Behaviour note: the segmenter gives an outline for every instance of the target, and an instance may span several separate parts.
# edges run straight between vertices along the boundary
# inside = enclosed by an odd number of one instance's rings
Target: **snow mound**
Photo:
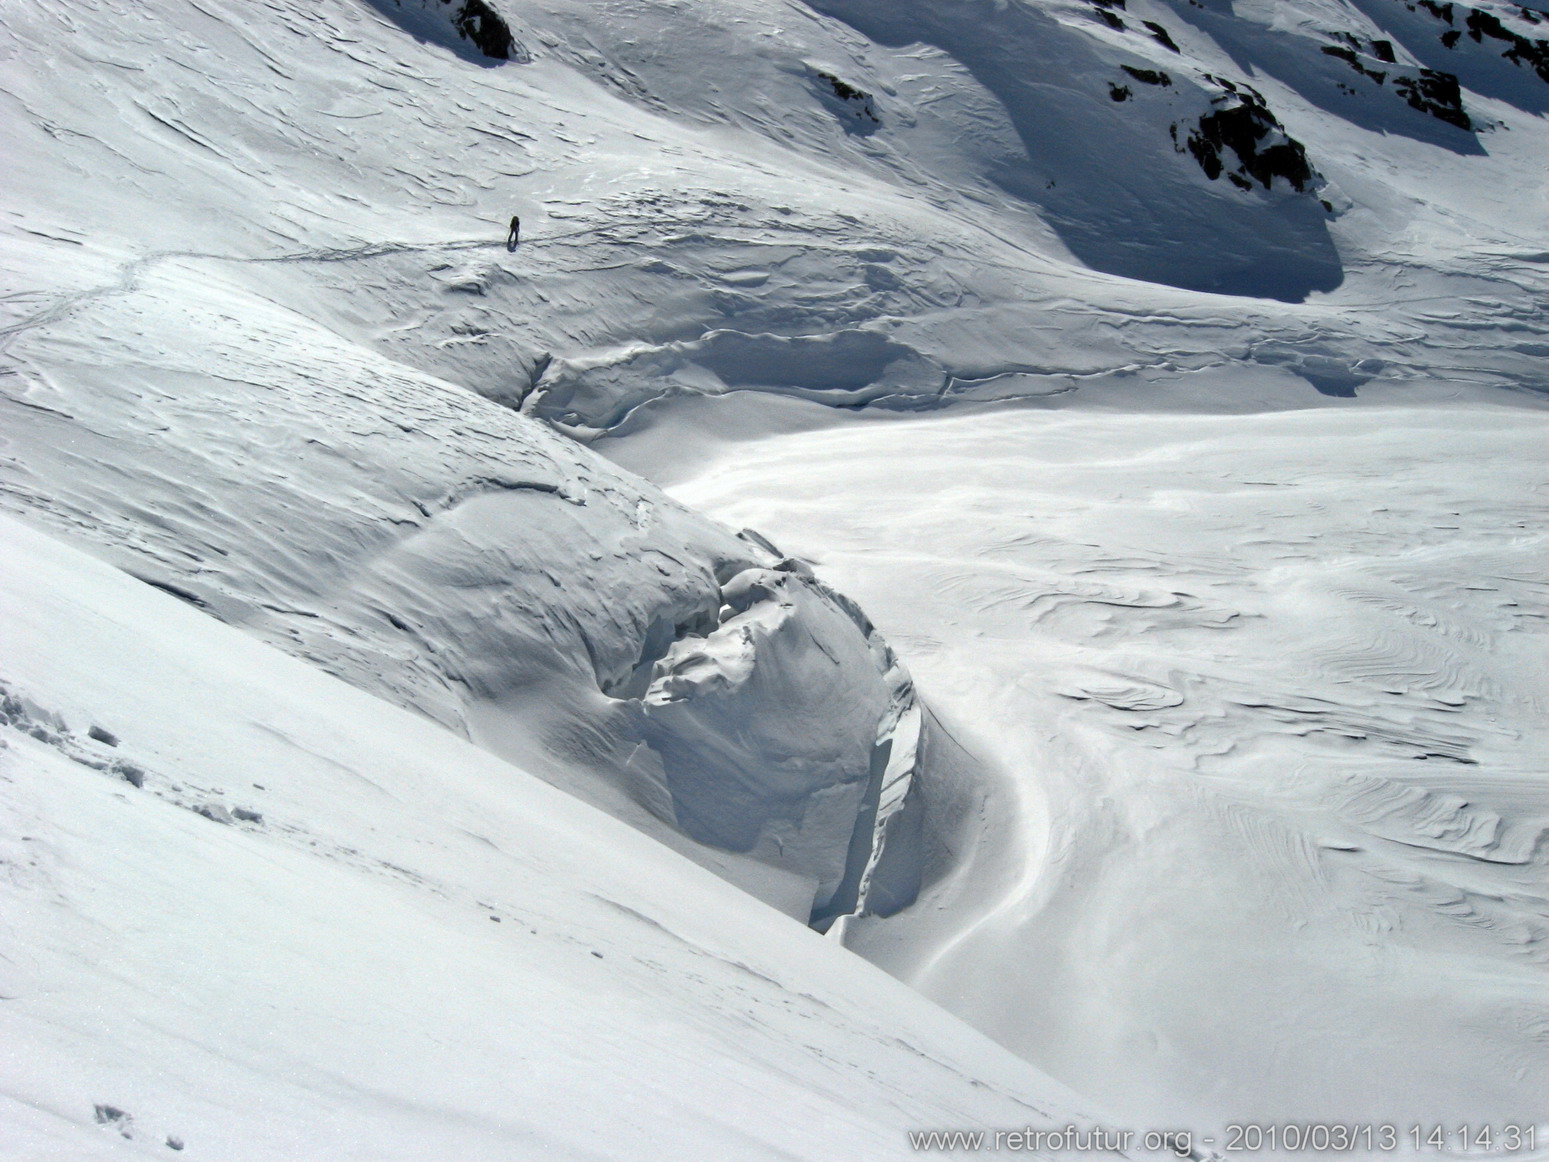
[[[909,1129],[1079,1122],[1078,1103],[1061,1087],[835,944],[782,918],[672,852],[424,720],[341,683],[7,517],[0,520],[0,688],[0,904],[7,954],[0,958],[0,1145],[7,1158],[392,1159],[558,1157],[907,1158]]]
[[[736,537],[534,422],[450,385],[369,355],[238,285],[197,281],[189,268],[146,275],[140,294],[78,305],[71,337],[27,339],[34,386],[16,403],[10,435],[29,450],[24,474],[13,469],[12,503],[90,543],[135,575],[328,670],[532,765],[553,780],[687,849],[678,832],[749,859],[701,856],[796,915],[829,908],[847,872],[855,830],[872,826],[875,753],[915,698],[906,674],[856,611],[756,537]],[[735,639],[738,666],[715,683],[688,680],[689,657],[719,651]],[[763,865],[777,870],[770,888],[756,882]]]

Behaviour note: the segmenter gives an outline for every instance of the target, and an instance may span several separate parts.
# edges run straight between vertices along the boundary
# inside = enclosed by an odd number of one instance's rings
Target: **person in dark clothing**
[[[519,242],[520,224],[519,216],[513,215],[511,220],[506,244],[508,251],[514,252]]]

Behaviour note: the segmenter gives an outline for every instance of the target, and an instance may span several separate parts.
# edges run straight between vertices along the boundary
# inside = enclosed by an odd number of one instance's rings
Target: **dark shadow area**
[[[1408,3],[1403,0],[1352,0],[1353,5],[1405,46],[1424,66],[1454,74],[1465,88],[1535,115],[1549,114],[1549,13],[1514,4],[1504,20],[1494,13],[1456,2]]]
[[[1001,102],[1026,151],[1026,164],[1005,168],[994,177],[1011,194],[1033,205],[1079,261],[1101,272],[1198,291],[1297,302],[1342,285],[1343,267],[1327,227],[1327,213],[1313,192],[1295,193],[1296,182],[1272,180],[1268,188],[1235,171],[1253,169],[1263,157],[1229,158],[1231,174],[1188,152],[1184,142],[1222,109],[1191,75],[1162,83],[1141,66],[1121,73],[1110,61],[1111,50],[1077,28],[1052,20],[1039,9],[980,0],[943,7],[925,0],[900,0],[883,8],[863,0],[811,0],[810,6],[886,46],[926,43],[952,56]],[[1123,101],[1114,97],[1109,83],[1120,82],[1131,91]]]
[[[1234,63],[1245,73],[1271,76],[1323,111],[1369,131],[1407,137],[1463,155],[1484,154],[1456,81],[1450,74],[1396,64],[1393,42],[1380,39],[1362,40],[1352,35],[1320,41],[1299,34],[1277,32],[1239,17],[1183,4],[1179,14],[1211,37],[1232,56]]]
[[[1045,199],[1045,217],[1074,256],[1086,265],[1104,272],[1193,291],[1300,303],[1311,294],[1332,292],[1342,284],[1345,275],[1321,205],[1313,198],[1290,198],[1259,206],[1224,205],[1202,198],[1195,204],[1168,203],[1159,214],[1142,186],[1132,189],[1109,188],[1105,213],[1083,213],[1080,204]]]
[[[1314,340],[1302,342],[1272,342],[1259,345],[1250,354],[1252,361],[1263,365],[1282,367],[1301,377],[1323,395],[1338,398],[1356,398],[1358,389],[1381,373],[1386,365],[1382,360],[1371,358],[1353,360],[1322,342]]]
[[[1339,398],[1357,398],[1357,389],[1367,380],[1359,378],[1346,376],[1325,376],[1309,372],[1302,372],[1303,377],[1322,395]]]
[[[846,132],[854,136],[870,136],[881,128],[882,123],[871,94],[827,72],[812,68],[808,76],[809,83],[821,104],[834,115]]]
[[[463,59],[483,67],[496,67],[510,62],[523,63],[530,61],[530,54],[515,38],[505,18],[485,0],[363,0],[368,5],[421,42],[446,48]]]
[[[799,385],[811,390],[862,390],[883,377],[889,366],[916,355],[913,349],[872,331],[846,330],[829,335],[786,337],[724,330],[712,333],[695,346],[691,361],[715,373],[731,387]]]

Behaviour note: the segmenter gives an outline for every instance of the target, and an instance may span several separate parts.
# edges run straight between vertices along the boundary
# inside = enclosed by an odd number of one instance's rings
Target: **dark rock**
[[[882,123],[871,94],[827,72],[815,70],[812,75],[818,87],[819,96],[842,118],[848,130],[861,135],[868,135],[875,132]]]
[[[1473,130],[1472,121],[1462,107],[1459,82],[1454,75],[1429,69],[1420,69],[1418,77],[1399,76],[1394,79],[1393,88],[1414,108],[1465,130]]]
[[[1157,41],[1170,50],[1180,54],[1181,50],[1164,26],[1152,21],[1142,21],[1143,26],[1148,30]]]
[[[1455,49],[1464,33],[1477,44],[1483,44],[1488,39],[1505,43],[1501,57],[1517,66],[1532,69],[1544,82],[1549,82],[1549,40],[1531,38],[1511,29],[1495,14],[1475,8],[1463,8],[1463,28],[1453,27],[1440,36],[1441,44],[1450,49]],[[1450,26],[1456,25],[1458,6],[1452,3],[1436,3],[1431,0],[1419,0],[1419,7]],[[1518,16],[1527,23],[1538,25],[1545,22],[1545,16],[1528,8],[1518,5]]]
[[[829,84],[835,96],[840,100],[857,106],[860,113],[875,122],[881,123],[874,110],[872,98],[870,94],[836,77],[824,73],[824,78]]]
[[[1460,86],[1455,75],[1423,68],[1414,76],[1399,72],[1392,75],[1392,88],[1413,108],[1467,131],[1474,129],[1472,121],[1462,107]],[[1356,72],[1379,85],[1387,85],[1390,71],[1372,69],[1360,57],[1360,42],[1348,34],[1340,34],[1345,44],[1323,46],[1321,50],[1323,54],[1342,60]],[[1388,41],[1371,41],[1369,47],[1373,56],[1380,61],[1396,64],[1393,44]],[[1444,44],[1450,38],[1455,42],[1460,33],[1455,30],[1443,36]]]
[[[501,60],[512,60],[515,42],[507,22],[483,0],[464,0],[450,19],[461,37],[470,41],[488,57]],[[453,0],[443,0],[444,4]]]
[[[1356,72],[1371,79],[1381,86],[1385,81],[1388,74],[1384,71],[1370,69],[1362,62],[1355,49],[1336,45],[1322,47],[1321,52],[1326,55],[1342,60]]]
[[[1223,82],[1229,91],[1216,101],[1224,106],[1202,117],[1185,144],[1209,179],[1216,180],[1228,169],[1222,152],[1229,149],[1237,157],[1237,184],[1247,189],[1245,179],[1251,177],[1268,189],[1276,178],[1284,179],[1296,192],[1307,192],[1317,182],[1317,176],[1302,145],[1288,135],[1255,90]]]
[[[1544,82],[1549,82],[1549,40],[1533,40],[1507,29],[1495,16],[1475,10],[1468,17],[1469,35],[1478,42],[1483,34],[1506,41],[1508,46],[1502,56],[1516,65],[1532,69]]]

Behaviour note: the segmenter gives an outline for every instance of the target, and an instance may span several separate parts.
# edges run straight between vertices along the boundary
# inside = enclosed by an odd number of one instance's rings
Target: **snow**
[[[1119,388],[1123,406],[1085,405],[855,425],[731,444],[672,491],[732,521],[757,522],[855,595],[903,652],[945,726],[984,769],[990,799],[969,824],[973,855],[902,916],[851,922],[846,942],[1094,1100],[1138,1124],[1323,1119],[1382,1124],[1532,1121],[1549,1078],[1543,978],[1549,927],[1544,626],[1542,455],[1549,428],[1544,408],[1507,399],[1386,393],[1375,400],[1246,413],[1137,407]]]
[[[0,1149],[10,1158],[168,1157],[171,1138],[190,1159],[640,1158],[891,1157],[906,1153],[906,1129],[1066,1123],[1080,1104],[1058,1085],[848,953],[634,831],[424,720],[346,685],[6,518],[0,572],[7,614],[0,653],[9,727],[0,739],[0,810],[7,905],[0,1010]],[[113,746],[87,738],[93,725],[118,737]]]
[[[1142,1129],[1246,1121],[1532,1122],[1547,1078],[1542,508],[1549,78],[1542,6],[1336,0],[695,0],[433,2],[429,0],[10,0],[0,27],[0,148],[10,164],[0,227],[0,497],[6,533],[5,923],[6,1117],[18,1157],[167,1152],[169,1136],[205,1157],[897,1156],[907,1128],[1037,1125],[1092,1101]]]
[[[15,331],[13,352],[29,366],[26,387],[11,400],[10,433],[29,452],[9,466],[13,504],[96,543],[128,570],[368,688],[487,743],[688,851],[684,829],[719,841],[700,857],[800,917],[827,906],[843,879],[873,747],[894,702],[908,698],[907,676],[832,595],[793,575],[779,604],[802,609],[784,634],[761,634],[734,705],[761,720],[753,754],[725,741],[704,754],[694,705],[654,711],[643,699],[653,665],[680,636],[716,628],[725,584],[746,569],[778,565],[780,555],[713,526],[509,409],[362,347],[247,286],[240,273],[211,277],[185,254],[133,262],[120,287],[80,294]],[[806,752],[825,756],[800,785],[754,803],[707,802],[697,784]],[[732,812],[758,804],[768,814],[731,818]]]

